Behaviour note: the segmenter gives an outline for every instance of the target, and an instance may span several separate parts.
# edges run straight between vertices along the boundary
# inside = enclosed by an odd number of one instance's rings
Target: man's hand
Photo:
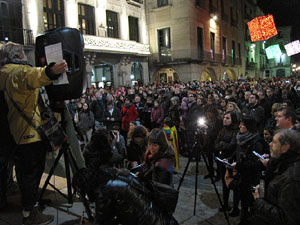
[[[234,168],[235,167],[237,163],[235,162],[234,162],[230,165]]]
[[[265,158],[264,160],[260,159],[258,160],[261,161],[264,166],[267,167],[268,161],[269,163],[269,158]]]
[[[260,198],[259,191],[259,189],[260,185],[257,185],[255,190],[256,191],[252,193],[253,196],[255,200],[259,198]]]
[[[60,62],[55,64],[51,67],[51,71],[52,73],[57,75],[60,74],[61,74],[67,71],[68,70],[68,66],[65,60],[63,60]]]

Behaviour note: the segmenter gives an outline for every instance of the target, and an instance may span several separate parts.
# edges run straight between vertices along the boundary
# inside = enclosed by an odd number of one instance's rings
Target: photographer
[[[10,130],[17,145],[14,156],[17,179],[20,189],[22,201],[23,213],[23,225],[34,224],[42,224],[51,222],[54,218],[52,215],[43,215],[36,206],[38,194],[39,183],[44,170],[46,153],[47,150],[46,145],[37,132],[36,129],[31,126],[27,122],[16,108],[12,101],[13,100],[16,104],[24,113],[27,117],[32,119],[37,126],[41,126],[42,120],[40,113],[40,108],[38,104],[39,90],[42,86],[49,85],[63,73],[67,71],[67,63],[64,61],[57,63],[51,63],[47,66],[42,68],[32,67],[28,64],[22,46],[16,43],[8,42],[0,49],[0,90],[4,92],[6,101],[9,109],[7,118],[8,118]]]
[[[257,186],[255,193],[253,195],[256,200],[254,204],[254,215],[246,222],[243,224],[256,225],[296,225],[300,224],[300,178],[300,137],[298,132],[292,130],[284,129],[276,132],[270,145],[271,158],[268,162],[265,181],[265,187],[262,187]],[[265,198],[261,194],[261,188],[264,188],[265,192]]]

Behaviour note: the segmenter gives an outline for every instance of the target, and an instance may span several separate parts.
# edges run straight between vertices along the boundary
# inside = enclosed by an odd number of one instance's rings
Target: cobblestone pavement
[[[174,216],[181,225],[224,225],[228,224],[223,213],[217,212],[220,206],[214,187],[211,183],[210,179],[203,179],[203,175],[208,174],[205,165],[202,161],[199,164],[199,172],[197,190],[198,194],[196,200],[196,215],[193,215],[194,210],[195,184],[195,172],[196,164],[195,162],[191,162],[183,181],[182,185],[180,189],[179,198],[176,210]],[[64,198],[56,192],[49,190],[44,194],[46,199],[50,199],[51,201],[50,205],[45,208],[44,213],[54,215],[55,219],[50,225],[66,225],[79,224],[80,217],[82,216],[84,209],[82,203],[78,201],[70,205],[66,204],[66,199]],[[16,193],[8,197],[9,205],[5,210],[0,212],[0,225],[21,225],[22,216],[21,215],[20,194]],[[178,172],[174,177],[174,182],[175,188],[177,188],[188,159],[180,156],[180,168]],[[66,183],[65,179],[55,178],[55,186],[64,192],[66,192]],[[229,218],[230,224],[235,225],[239,222],[239,218]],[[215,184],[221,196],[221,183],[220,181]]]

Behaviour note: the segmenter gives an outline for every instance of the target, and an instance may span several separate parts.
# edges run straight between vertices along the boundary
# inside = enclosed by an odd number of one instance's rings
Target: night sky
[[[270,13],[273,14],[275,20],[276,26],[285,26],[290,25],[294,28],[298,27],[297,28],[297,30],[300,30],[300,0],[257,0],[258,5],[259,5],[264,12],[266,14]]]
[[[257,0],[257,3],[261,8],[265,14],[273,14],[276,26],[292,26],[291,41],[298,40],[300,39],[300,0]],[[292,61],[296,62],[300,62],[300,54],[295,54],[297,55],[292,56]]]

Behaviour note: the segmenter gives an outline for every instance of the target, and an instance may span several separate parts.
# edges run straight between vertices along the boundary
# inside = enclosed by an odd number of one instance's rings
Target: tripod
[[[51,187],[65,198],[67,199],[69,204],[73,204],[73,198],[76,193],[72,193],[72,186],[70,168],[70,166],[73,172],[78,172],[79,168],[73,155],[72,154],[68,141],[65,141],[61,148],[60,149],[58,155],[55,160],[51,168],[47,178],[39,195],[38,202],[41,202],[42,197],[48,185],[52,186]],[[64,156],[65,169],[67,184],[67,195],[63,193],[52,184],[50,182],[51,177],[52,177],[57,166],[62,156],[63,158]],[[83,203],[87,213],[89,219],[92,220],[93,218],[88,202],[85,198],[85,196],[80,194],[80,199]],[[57,111],[60,113],[61,117],[61,121],[63,130],[66,131],[66,124],[64,110],[65,105]]]
[[[213,185],[221,207],[228,225],[230,225],[230,223],[228,215],[226,211],[215,183],[215,179],[214,178],[212,173],[211,175],[211,170],[209,167],[208,162],[205,155],[203,150],[205,137],[206,135],[204,130],[200,128],[196,130],[189,130],[195,132],[196,139],[191,152],[187,163],[182,176],[180,179],[177,189],[179,191],[182,184],[188,168],[191,161],[194,156],[196,159],[196,166],[195,181],[195,185],[194,206],[194,210],[193,214],[195,217],[196,213],[196,208],[197,198],[198,190],[197,192],[198,186],[198,181],[199,165],[199,160],[201,155],[203,157],[206,167],[206,168],[210,176],[209,176],[211,180],[211,184]]]

